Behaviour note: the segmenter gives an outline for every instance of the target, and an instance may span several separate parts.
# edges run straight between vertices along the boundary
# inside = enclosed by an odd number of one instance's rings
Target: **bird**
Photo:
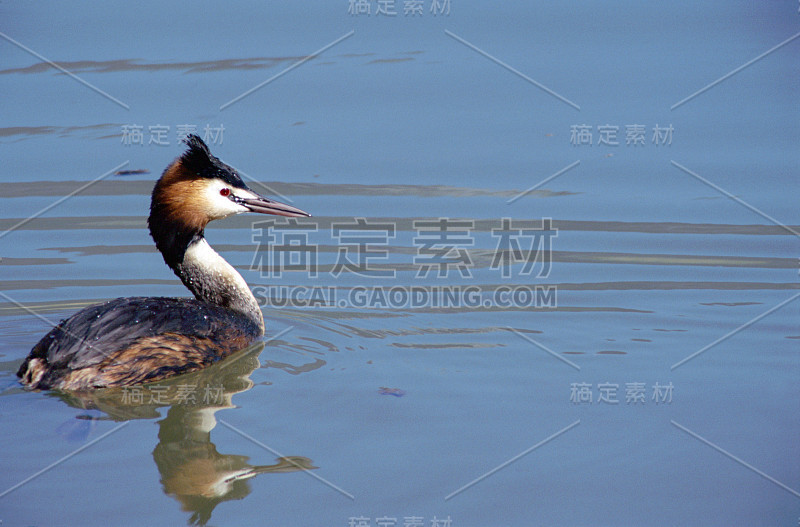
[[[195,298],[125,297],[87,307],[59,323],[35,345],[16,373],[26,388],[40,390],[84,391],[149,383],[201,369],[246,347],[264,335],[264,321],[259,305],[242,276],[210,246],[203,234],[208,222],[247,212],[288,217],[310,217],[303,210],[259,195],[247,186],[237,171],[214,156],[199,136],[192,134],[185,137],[186,150],[167,167],[154,186],[147,225],[156,247],[168,265]]]

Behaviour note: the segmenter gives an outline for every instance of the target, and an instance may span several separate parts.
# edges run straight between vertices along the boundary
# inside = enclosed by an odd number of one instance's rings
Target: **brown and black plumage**
[[[245,212],[252,212],[293,217],[309,216],[301,210],[260,196],[249,189],[234,169],[213,156],[199,137],[192,135],[185,140],[189,149],[166,169],[153,190],[148,226],[155,243],[167,264],[194,295],[195,299],[148,297],[121,298],[86,308],[60,323],[34,347],[17,372],[23,384],[35,389],[82,390],[151,382],[202,368],[245,347],[265,333],[260,308],[241,275],[208,245],[203,230],[210,221]]]

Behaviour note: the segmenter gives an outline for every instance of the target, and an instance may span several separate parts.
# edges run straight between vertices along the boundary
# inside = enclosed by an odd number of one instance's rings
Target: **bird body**
[[[22,384],[35,389],[85,390],[152,382],[202,368],[245,347],[264,334],[264,321],[259,306],[242,276],[212,248],[204,238],[204,229],[208,222],[235,214],[250,212],[296,217],[310,216],[299,209],[260,196],[248,188],[233,168],[214,157],[199,137],[192,135],[187,138],[188,150],[166,169],[153,190],[148,226],[152,237],[165,262],[194,295],[194,299],[150,297],[121,298],[86,308],[60,323],[36,344],[17,372]]]

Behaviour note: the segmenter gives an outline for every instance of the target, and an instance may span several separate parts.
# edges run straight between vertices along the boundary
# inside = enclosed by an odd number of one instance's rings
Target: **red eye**
[[[224,197],[226,197],[230,195],[230,189],[226,187],[220,189],[220,195]]]

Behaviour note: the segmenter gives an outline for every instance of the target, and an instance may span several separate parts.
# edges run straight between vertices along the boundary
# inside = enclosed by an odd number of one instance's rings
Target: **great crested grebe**
[[[212,155],[204,142],[195,134],[185,139],[188,149],[165,170],[153,189],[148,224],[151,236],[167,264],[194,295],[196,299],[149,297],[121,298],[85,308],[56,326],[32,350],[17,373],[22,383],[33,389],[83,390],[152,382],[202,368],[245,347],[264,334],[264,322],[259,306],[242,276],[213,249],[204,238],[204,229],[210,221],[246,212],[293,217],[311,216],[300,209],[262,197],[249,189],[235,170]]]

